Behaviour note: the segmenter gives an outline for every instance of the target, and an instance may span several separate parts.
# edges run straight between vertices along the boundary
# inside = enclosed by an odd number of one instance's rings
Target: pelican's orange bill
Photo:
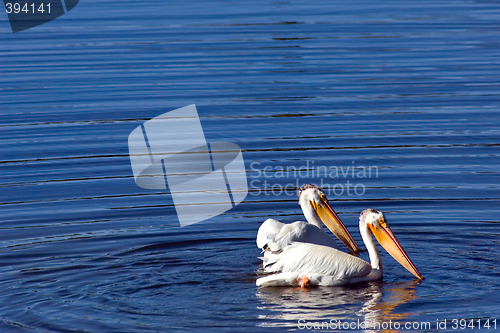
[[[423,279],[424,278],[419,272],[407,254],[404,250],[395,236],[392,232],[388,225],[384,226],[380,225],[376,227],[368,223],[368,226],[378,241],[391,256],[410,272],[418,278]]]
[[[352,251],[358,254],[360,250],[353,238],[341,220],[328,202],[325,197],[321,204],[316,204],[312,202],[310,203],[322,221],[329,230],[344,244]]]

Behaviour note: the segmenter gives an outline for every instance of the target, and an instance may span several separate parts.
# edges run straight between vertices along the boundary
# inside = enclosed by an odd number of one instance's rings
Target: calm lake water
[[[496,1],[365,1],[335,2],[279,1],[109,1],[85,0],[63,17],[25,32],[11,33],[6,14],[0,15],[0,190],[0,332],[163,332],[172,331],[245,332],[297,330],[317,322],[431,323],[429,327],[415,331],[452,332],[457,319],[474,320],[476,332],[479,324],[500,325],[500,3]],[[347,287],[316,288],[306,292],[287,288],[257,289],[255,284],[259,253],[254,240],[261,222],[271,216],[287,222],[302,219],[295,192],[304,182],[321,185],[358,244],[362,243],[357,226],[359,212],[369,207],[384,211],[393,230],[426,280],[420,282],[383,251],[384,281]],[[142,189],[135,184],[128,155],[127,138],[131,131],[143,122],[164,112],[196,103],[207,140],[233,142],[241,147],[247,168],[250,192],[243,204],[209,221],[180,228],[171,197],[166,191]],[[385,326],[387,332],[405,331]]]

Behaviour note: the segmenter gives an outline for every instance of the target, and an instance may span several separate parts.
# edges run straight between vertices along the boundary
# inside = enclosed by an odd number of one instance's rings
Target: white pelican
[[[371,236],[370,231],[391,256],[410,272],[418,278],[424,279],[412,262],[390,229],[382,213],[374,209],[366,209],[360,214],[359,224],[360,232],[364,243],[368,251],[371,264],[361,259],[330,247],[314,244],[298,242],[286,247],[282,252],[270,254],[264,258],[264,271],[273,274],[257,279],[256,286],[298,286],[305,287],[310,285],[329,286],[342,285],[377,280],[382,277],[382,266],[380,256]]]
[[[332,237],[325,233],[322,226],[322,222],[326,225],[331,232],[337,237],[351,250],[358,253],[359,249],[354,240],[343,223],[330,205],[325,195],[320,187],[309,184],[302,186],[299,192],[299,203],[307,221],[308,222],[298,221],[288,224],[282,223],[274,219],[267,219],[259,228],[256,241],[258,247],[265,251],[265,257],[271,252],[278,252],[295,242],[311,243],[336,248],[336,242]]]

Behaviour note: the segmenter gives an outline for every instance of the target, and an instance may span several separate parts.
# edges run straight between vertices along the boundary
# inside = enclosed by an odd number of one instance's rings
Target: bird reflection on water
[[[385,283],[381,281],[377,281],[364,284],[344,287],[321,287],[308,289],[298,288],[258,288],[257,296],[261,302],[260,310],[268,312],[259,316],[262,327],[280,327],[297,328],[301,325],[319,323],[326,330],[334,328],[333,323],[353,323],[353,313],[359,317],[359,324],[366,328],[365,332],[401,332],[397,330],[386,329],[383,323],[396,322],[408,322],[413,313],[407,312],[398,312],[398,306],[417,299],[416,292],[416,286],[422,282],[418,279],[405,282]]]

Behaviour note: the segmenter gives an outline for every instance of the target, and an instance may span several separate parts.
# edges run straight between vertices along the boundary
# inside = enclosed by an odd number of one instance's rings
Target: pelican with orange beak
[[[331,247],[315,244],[297,242],[287,247],[279,253],[274,253],[264,258],[264,270],[271,275],[258,278],[256,284],[261,287],[276,286],[299,286],[303,287],[316,285],[321,286],[331,286],[351,284],[362,282],[378,280],[382,277],[382,265],[379,253],[373,241],[372,234],[387,252],[406,269],[419,279],[423,278],[390,229],[383,214],[375,209],[365,209],[360,216],[359,225],[361,236],[370,256],[370,263],[359,258],[340,251]]]
[[[323,230],[323,224],[343,243],[354,253],[359,253],[359,248],[349,232],[329,203],[324,193],[320,187],[309,184],[302,186],[299,192],[299,203],[306,218],[307,222],[299,221],[288,224],[282,223],[274,219],[269,219],[262,223],[258,231],[256,240],[257,246],[264,251],[264,257],[280,252],[296,242],[320,245],[332,248],[336,248],[336,241]]]

